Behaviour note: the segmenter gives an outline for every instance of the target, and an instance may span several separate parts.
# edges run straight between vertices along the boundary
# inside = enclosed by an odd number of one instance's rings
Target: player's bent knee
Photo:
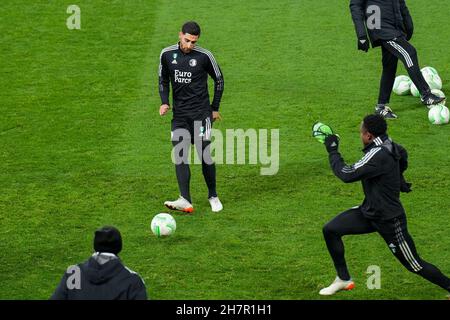
[[[337,232],[332,223],[328,222],[323,226],[322,231],[325,236],[328,235],[337,234]]]

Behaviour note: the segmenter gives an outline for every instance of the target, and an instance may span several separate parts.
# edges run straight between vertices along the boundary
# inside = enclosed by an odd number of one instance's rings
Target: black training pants
[[[405,215],[386,221],[367,219],[362,213],[358,206],[338,215],[324,226],[323,231],[324,237],[329,251],[334,263],[338,276],[344,280],[349,280],[350,276],[347,267],[344,255],[344,247],[342,239],[343,235],[348,235],[365,234],[374,232],[378,232],[384,240],[393,254],[409,271],[417,274],[450,292],[450,279],[443,274],[438,268],[420,258],[416,250],[414,242],[407,230],[407,221]]]
[[[193,143],[202,165],[202,172],[208,188],[208,198],[217,196],[216,189],[216,168],[211,156],[210,149],[211,144],[212,116],[211,112],[199,117],[199,120],[193,120],[186,117],[182,118],[177,117],[172,120],[172,127],[171,138],[174,149],[174,157],[176,173],[180,194],[187,200],[192,203],[190,192],[190,184],[189,149]]]
[[[380,87],[378,103],[381,104],[385,104],[389,103],[392,90],[396,75],[398,59],[400,59],[404,65],[413,83],[415,84],[421,95],[428,93],[430,89],[421,72],[419,66],[418,58],[416,49],[403,37],[399,37],[388,41],[382,41],[382,61],[383,69],[380,83]]]

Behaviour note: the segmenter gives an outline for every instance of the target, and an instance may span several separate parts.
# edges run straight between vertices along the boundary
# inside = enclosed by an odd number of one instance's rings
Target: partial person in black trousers
[[[388,119],[397,118],[397,115],[392,111],[388,105],[396,74],[398,61],[400,59],[404,65],[412,81],[416,86],[420,93],[422,103],[428,107],[442,102],[445,98],[438,97],[432,93],[420,70],[417,53],[416,49],[411,45],[409,41],[412,37],[414,29],[411,16],[404,0],[350,0],[350,8],[352,17],[358,39],[358,49],[367,52],[369,49],[369,38],[373,48],[381,46],[382,50],[382,60],[383,70],[380,83],[380,88],[378,102],[375,108],[375,112]]]

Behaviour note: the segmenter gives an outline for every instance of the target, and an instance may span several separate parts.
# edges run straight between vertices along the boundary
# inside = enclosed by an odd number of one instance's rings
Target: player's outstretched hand
[[[368,52],[369,48],[369,41],[367,37],[368,36],[363,36],[365,37],[360,37],[358,40],[358,50],[365,51],[363,52]]]
[[[335,151],[337,151],[339,144],[339,138],[337,135],[333,134],[332,135],[328,135],[325,139],[325,141],[324,143],[326,147],[326,149],[329,153]]]
[[[218,121],[222,120],[222,117],[218,111],[213,111],[212,115],[213,119],[213,122],[217,120],[220,120]]]
[[[164,115],[169,111],[170,107],[168,104],[164,104],[160,106],[160,108],[159,112],[160,116],[163,116]]]

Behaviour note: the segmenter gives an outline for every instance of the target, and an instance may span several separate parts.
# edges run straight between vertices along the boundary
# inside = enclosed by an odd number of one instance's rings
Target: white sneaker
[[[176,200],[174,201],[168,201],[164,202],[164,205],[170,209],[172,210],[176,210],[188,213],[190,213],[194,212],[194,209],[191,203],[187,200],[181,196]]]
[[[342,290],[352,290],[355,286],[353,281],[351,280],[346,281],[342,280],[338,277],[337,276],[333,283],[329,286],[320,290],[319,294],[322,295],[332,295]]]
[[[223,208],[223,206],[221,202],[218,197],[212,197],[208,199],[210,203],[212,211],[214,212],[218,212],[222,210]]]

